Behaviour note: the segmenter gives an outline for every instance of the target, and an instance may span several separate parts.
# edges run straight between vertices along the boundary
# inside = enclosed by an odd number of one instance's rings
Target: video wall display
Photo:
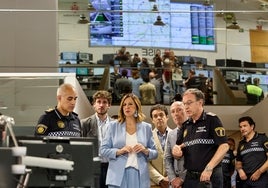
[[[177,49],[211,51],[215,51],[215,37],[214,26],[215,20],[213,12],[214,8],[213,5],[206,6],[202,4],[192,3],[173,2],[169,0],[148,1],[138,0],[89,0],[95,10],[89,13],[90,20],[89,29],[89,46],[114,46],[151,47]]]

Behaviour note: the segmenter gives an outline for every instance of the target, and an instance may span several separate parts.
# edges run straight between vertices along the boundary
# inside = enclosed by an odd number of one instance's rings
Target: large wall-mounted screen
[[[95,11],[90,12],[89,37],[89,46],[114,46],[149,47],[192,50],[215,51],[215,41],[213,5],[206,6],[202,4],[192,3],[171,2],[170,0],[147,1],[141,0],[89,0],[95,9]],[[154,25],[158,17],[158,25]],[[154,9],[159,11],[151,11]]]

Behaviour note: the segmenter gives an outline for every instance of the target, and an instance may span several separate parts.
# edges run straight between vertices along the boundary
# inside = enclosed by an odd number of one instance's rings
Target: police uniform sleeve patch
[[[47,126],[43,124],[38,124],[36,130],[37,133],[40,134],[44,134],[46,132],[47,128]]]
[[[214,129],[215,132],[217,136],[222,137],[223,137],[227,134],[225,134],[225,129],[222,127],[218,127]]]
[[[185,129],[183,133],[183,138],[185,138],[187,134],[187,129]]]
[[[240,145],[242,146],[238,149],[241,151],[244,149],[244,145]]]

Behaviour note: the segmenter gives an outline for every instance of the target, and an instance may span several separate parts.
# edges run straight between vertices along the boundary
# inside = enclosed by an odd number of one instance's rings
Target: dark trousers
[[[186,174],[185,180],[184,183],[184,188],[223,188],[223,179],[222,168],[220,167],[218,167],[214,169],[212,174],[211,177],[210,182],[200,182],[200,177],[202,172],[193,172],[188,170]]]
[[[250,175],[247,175],[248,179],[243,181],[244,180],[238,180],[237,182],[237,186],[238,184],[237,188],[268,188],[268,174],[266,173],[265,173],[260,176],[260,178],[256,181],[251,181],[250,179]]]
[[[100,187],[98,188],[108,188],[108,186],[106,186],[106,178],[108,167],[108,163],[101,163],[101,170],[100,174],[99,183]]]
[[[231,177],[229,176],[224,175],[223,178],[223,187],[226,188],[231,188]]]

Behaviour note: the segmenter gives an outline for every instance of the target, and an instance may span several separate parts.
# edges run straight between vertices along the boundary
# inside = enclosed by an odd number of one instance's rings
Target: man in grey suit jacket
[[[96,92],[93,96],[93,105],[95,112],[95,114],[91,116],[81,120],[82,129],[82,133],[83,137],[97,137],[99,142],[99,148],[106,133],[109,122],[113,119],[108,115],[108,111],[110,107],[112,102],[112,98],[111,94],[107,91],[101,90]],[[108,160],[100,155],[100,151],[99,154],[101,165],[100,169],[101,169],[99,180],[100,186],[99,184],[99,188],[108,188],[105,184],[107,171],[108,167]]]
[[[168,133],[167,141],[165,149],[165,165],[170,184],[172,188],[181,188],[186,174],[186,170],[184,168],[184,161],[183,157],[179,159],[178,160],[173,157],[172,152],[172,148],[176,145],[177,137],[178,139],[178,134],[182,134],[181,129],[182,123],[186,121],[187,119],[184,106],[182,102],[178,101],[176,101],[171,104],[170,109],[170,113],[174,123],[178,126],[173,130]]]

